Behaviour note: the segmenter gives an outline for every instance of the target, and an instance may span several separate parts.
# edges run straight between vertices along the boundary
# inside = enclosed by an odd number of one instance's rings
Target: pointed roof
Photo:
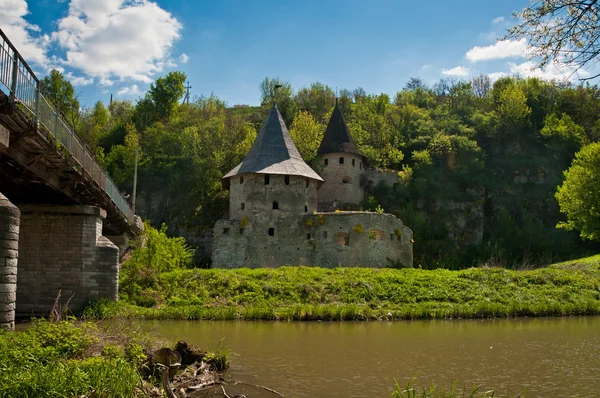
[[[317,154],[320,155],[330,153],[352,153],[363,156],[359,149],[353,142],[352,137],[339,107],[337,97],[336,99],[336,103],[319,148],[318,147]]]
[[[296,147],[282,118],[282,117],[274,103],[269,114],[262,126],[250,150],[242,162],[223,177],[224,183],[228,183],[227,179],[237,175],[248,173],[275,174],[292,175],[302,176],[320,181],[324,181],[316,172],[305,163]]]

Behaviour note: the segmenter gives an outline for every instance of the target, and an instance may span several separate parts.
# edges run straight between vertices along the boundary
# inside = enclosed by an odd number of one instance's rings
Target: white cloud
[[[139,95],[141,92],[136,84],[131,85],[133,86],[128,87],[124,87],[117,92],[118,95],[128,96],[132,96]]]
[[[509,73],[505,72],[495,72],[487,75],[490,79],[493,82],[503,77],[509,76]]]
[[[526,38],[523,38],[519,40],[505,40],[499,41],[492,45],[483,47],[479,46],[474,47],[466,53],[466,57],[468,60],[473,62],[516,57],[526,57],[528,53],[528,46]]]
[[[443,69],[441,73],[447,76],[459,76],[463,77],[469,75],[470,71],[470,69],[466,68],[463,66],[456,66],[456,67],[449,69]]]
[[[74,86],[84,86],[89,85],[94,83],[94,79],[90,77],[91,78],[88,78],[80,76],[74,76],[72,72],[68,72],[65,76]]]
[[[546,80],[569,81],[587,77],[591,74],[585,70],[581,69],[575,73],[578,67],[567,65],[559,61],[553,63],[549,65],[543,70],[535,67],[536,63],[532,61],[528,61],[520,64],[508,63],[511,74],[518,75],[525,78],[534,77]]]
[[[25,60],[31,62],[44,66],[47,61],[46,51],[50,39],[48,35],[39,35],[40,28],[26,21],[24,17],[29,13],[27,4],[25,0],[0,0],[0,27]],[[33,35],[38,32],[38,35]]]
[[[186,64],[188,62],[189,58],[188,54],[182,53],[179,58],[179,60],[182,64]]]
[[[69,7],[69,14],[58,22],[58,30],[52,36],[66,52],[66,58],[63,63],[82,72],[89,77],[98,78],[100,84],[111,85],[115,79],[121,81],[129,79],[150,83],[154,74],[161,71],[164,66],[174,65],[169,53],[175,41],[180,37],[181,24],[169,13],[153,2],[146,0],[104,0],[100,1],[72,0]]]
[[[505,21],[505,18],[503,16],[499,16],[501,17],[498,17],[492,20],[492,24],[497,24],[501,23]]]

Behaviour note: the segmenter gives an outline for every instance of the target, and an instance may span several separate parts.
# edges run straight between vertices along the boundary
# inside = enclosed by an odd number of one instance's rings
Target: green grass
[[[600,255],[536,270],[520,271],[497,268],[475,268],[458,271],[443,270],[346,268],[328,269],[309,267],[284,267],[272,269],[244,269],[226,270],[180,269],[160,274],[157,283],[150,287],[128,286],[129,296],[123,294],[120,305],[99,303],[89,308],[87,314],[91,316],[155,319],[272,320],[332,320],[423,319],[533,316],[600,315]]]

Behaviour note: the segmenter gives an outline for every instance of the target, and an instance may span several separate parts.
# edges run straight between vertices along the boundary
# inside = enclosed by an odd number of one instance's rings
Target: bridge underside
[[[9,107],[8,98],[0,89],[0,128],[9,133],[8,147],[0,151],[0,190],[12,203],[40,203],[58,205],[88,205],[102,207],[107,213],[104,227],[107,234],[118,235],[129,230],[131,225],[118,208],[108,197],[101,187],[88,174],[75,164],[69,155],[62,152],[51,137],[43,130],[32,124],[24,111],[17,106]]]

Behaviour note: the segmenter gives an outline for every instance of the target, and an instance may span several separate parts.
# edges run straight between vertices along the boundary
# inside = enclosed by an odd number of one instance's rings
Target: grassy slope
[[[129,317],[187,319],[339,320],[455,318],[600,314],[600,256],[552,265],[547,268],[528,271],[516,271],[497,268],[476,268],[459,271],[406,269],[402,270],[351,268],[328,269],[305,267],[283,267],[275,269],[201,270],[182,270],[162,274],[159,288],[153,291],[144,291],[139,294],[155,297],[160,303],[151,308],[121,304],[113,315]],[[103,315],[110,313],[102,310]]]

